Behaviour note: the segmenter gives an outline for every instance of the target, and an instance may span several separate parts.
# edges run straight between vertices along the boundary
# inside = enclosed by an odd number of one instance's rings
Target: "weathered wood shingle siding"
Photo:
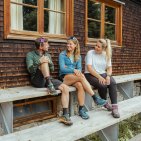
[[[141,4],[136,3],[131,0],[123,0],[121,1],[125,2],[125,6],[123,6],[123,46],[125,47],[119,48],[114,48],[113,51],[113,68],[114,74],[124,74],[141,72]],[[28,72],[27,74],[25,63],[25,56],[27,52],[31,50],[34,46],[34,42],[33,41],[11,40],[3,40],[4,34],[3,35],[4,29],[4,21],[3,0],[1,0],[0,3],[0,87],[9,87],[29,85]],[[85,1],[83,0],[74,0],[74,35],[79,39],[81,47],[81,53],[83,58],[83,60],[86,53],[90,48],[85,46]],[[64,49],[66,44],[64,43],[51,42],[50,45],[50,53],[52,54],[53,60],[55,64],[55,71],[53,74],[54,78],[58,76],[58,55],[60,51]],[[84,60],[83,62],[83,67],[84,65]]]

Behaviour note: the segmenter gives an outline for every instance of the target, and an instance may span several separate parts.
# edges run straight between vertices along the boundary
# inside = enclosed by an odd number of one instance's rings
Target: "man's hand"
[[[43,56],[39,59],[41,64],[44,63],[50,63],[50,59],[46,56]]]

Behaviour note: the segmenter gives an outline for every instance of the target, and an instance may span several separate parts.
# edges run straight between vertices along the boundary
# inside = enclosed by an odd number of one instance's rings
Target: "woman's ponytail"
[[[109,39],[106,39],[106,42],[107,46],[105,52],[106,50],[107,62],[110,58],[111,59],[112,56],[112,52],[111,43]]]

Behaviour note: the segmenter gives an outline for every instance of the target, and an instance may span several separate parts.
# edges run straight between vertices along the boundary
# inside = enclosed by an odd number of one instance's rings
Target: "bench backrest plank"
[[[88,120],[84,120],[77,116],[72,117],[72,119],[74,123],[74,125],[70,127],[67,127],[57,121],[48,123],[37,127],[35,127],[21,131],[17,132],[7,135],[0,137],[0,141],[45,141],[45,140],[50,141],[71,141],[76,140],[85,136],[93,133],[112,125],[117,123],[121,121],[137,114],[141,112],[141,96],[139,96],[120,102],[119,105],[119,109],[121,116],[119,119],[116,119],[111,116],[110,112],[108,112],[102,109],[103,110],[99,109],[98,111],[89,111],[89,114],[91,118]]]

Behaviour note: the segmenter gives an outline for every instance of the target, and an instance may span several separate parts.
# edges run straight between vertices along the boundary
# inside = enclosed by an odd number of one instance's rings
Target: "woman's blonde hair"
[[[74,52],[74,60],[75,62],[79,59],[80,55],[80,48],[79,41],[77,39],[77,37],[76,39],[73,35],[72,37],[69,37],[68,41],[72,41],[76,46]],[[71,54],[67,49],[67,56],[70,57],[71,55]]]
[[[98,42],[100,42],[102,46],[102,49],[106,51],[106,54],[107,60],[111,59],[112,55],[112,51],[111,44],[109,39],[99,39]]]

